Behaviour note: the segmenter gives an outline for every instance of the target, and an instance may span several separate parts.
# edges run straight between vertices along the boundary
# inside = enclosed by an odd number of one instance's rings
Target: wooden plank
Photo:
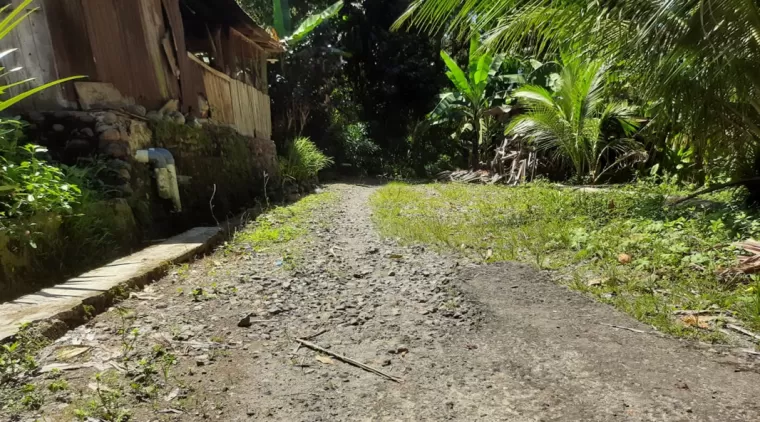
[[[147,65],[145,70],[155,77],[157,85],[162,97],[166,100],[179,98],[180,94],[179,77],[179,66],[176,61],[176,54],[171,37],[171,32],[167,30],[162,7],[161,0],[134,0],[141,12],[141,22],[150,61]]]
[[[58,71],[57,77],[61,78],[78,75],[83,75],[94,79],[96,75],[96,68],[80,0],[45,0],[44,8],[52,41],[56,64]],[[77,96],[73,84],[63,84],[61,88],[66,99],[72,108],[76,107]]]
[[[198,97],[202,89],[199,75],[191,70],[191,62],[187,55],[184,24],[182,19],[182,15],[179,4],[179,0],[162,0],[162,4],[169,23],[169,28],[166,28],[171,31],[177,54],[177,58],[180,71],[181,102],[183,112],[193,112],[199,116],[198,103]]]
[[[262,130],[263,129],[261,121],[260,98],[259,91],[253,87],[249,87],[249,91],[252,98],[252,102],[253,110],[252,121],[254,126],[253,135],[251,136],[259,137]]]
[[[163,68],[160,63],[162,55],[160,41],[152,42],[155,36],[145,29],[153,25],[146,22],[140,3],[117,0],[82,0],[83,9],[93,52],[96,62],[98,81],[113,83],[125,97],[132,97],[139,103],[150,109],[157,109],[173,94],[168,87],[167,79],[164,75],[169,73],[168,68]],[[144,3],[148,6],[153,3]]]
[[[179,73],[179,67],[176,61],[176,55],[170,33],[165,26],[161,0],[136,0],[137,6],[141,8],[142,17],[141,22],[146,41],[148,54],[151,61],[145,63],[146,71],[152,71],[162,96],[165,100],[178,98],[180,94],[180,89],[178,81]]]
[[[204,66],[205,71],[203,75],[204,83],[206,90],[207,97],[212,108],[212,118],[222,123],[229,124],[235,124],[233,107],[231,95],[230,80],[225,76],[221,77],[219,72],[210,72]]]
[[[243,41],[249,44],[254,47],[257,51],[264,52],[266,51],[261,47],[261,46],[251,39],[242,33],[237,30],[233,28],[230,28],[230,30],[231,36],[235,36],[240,38]]]
[[[179,79],[180,73],[179,65],[177,64],[173,46],[168,34],[162,39],[162,47],[173,73]]]
[[[206,71],[211,73],[227,81],[232,80],[229,76],[213,68],[198,58],[194,55],[189,52],[187,54],[188,58],[196,64],[202,67]]]
[[[256,136],[256,133],[259,128],[258,120],[259,114],[258,112],[257,95],[256,91],[254,87],[246,84],[246,91],[247,91],[249,100],[248,105],[248,114],[247,118],[248,124],[248,132],[249,136]]]
[[[271,105],[271,100],[268,94],[263,94],[264,103],[262,107],[264,111],[262,114],[264,121],[264,125],[265,129],[264,134],[264,139],[271,140],[272,134],[272,128]]]
[[[235,118],[235,125],[238,130],[242,133],[244,133],[244,121],[242,113],[241,97],[238,84],[240,83],[233,79],[230,84],[232,103],[233,110]]]

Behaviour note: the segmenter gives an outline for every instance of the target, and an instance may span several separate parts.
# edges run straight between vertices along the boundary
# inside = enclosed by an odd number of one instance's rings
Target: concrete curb
[[[12,339],[18,332],[22,324],[31,323],[35,324],[43,335],[51,339],[55,339],[65,334],[68,330],[85,322],[93,316],[103,312],[114,303],[128,296],[130,289],[140,288],[164,276],[172,265],[189,260],[195,256],[207,252],[226,237],[237,224],[228,222],[226,230],[216,227],[198,227],[131,255],[116,260],[107,265],[86,273],[60,284],[0,305],[0,343]]]

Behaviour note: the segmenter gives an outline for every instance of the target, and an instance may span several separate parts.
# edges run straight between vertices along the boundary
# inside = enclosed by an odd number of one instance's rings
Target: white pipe
[[[174,205],[175,211],[180,212],[182,211],[178,181],[174,157],[168,150],[161,148],[152,148],[147,150],[138,150],[135,154],[135,160],[141,163],[149,163],[153,165],[156,176],[157,185],[158,185],[159,196],[165,199],[171,199]]]

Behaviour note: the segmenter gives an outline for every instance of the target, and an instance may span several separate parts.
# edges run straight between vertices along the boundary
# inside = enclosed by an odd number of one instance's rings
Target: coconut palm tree
[[[561,50],[570,48],[590,59],[601,59],[625,68],[632,92],[650,106],[652,121],[647,130],[657,133],[660,138],[681,137],[694,147],[704,163],[708,154],[743,158],[751,147],[760,150],[760,62],[760,3],[752,0],[493,0],[415,0],[396,23],[396,28],[411,26],[434,34],[443,29],[456,36],[464,37],[472,31],[486,33],[484,46],[504,53],[555,57]]]
[[[516,90],[514,94],[526,112],[515,117],[507,129],[508,134],[521,136],[531,141],[537,151],[553,152],[556,158],[569,161],[572,165],[577,179],[586,178],[593,184],[597,183],[608,171],[620,165],[629,164],[646,159],[646,153],[642,145],[629,137],[639,125],[633,114],[635,109],[624,102],[606,101],[604,94],[605,88],[605,66],[600,62],[589,62],[578,59],[565,60],[556,92],[552,93],[544,87],[533,85],[526,85]],[[616,126],[623,137],[608,136],[602,128]]]

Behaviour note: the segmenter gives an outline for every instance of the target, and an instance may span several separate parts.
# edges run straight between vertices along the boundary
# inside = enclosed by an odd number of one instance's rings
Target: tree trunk
[[[476,118],[473,123],[473,128],[476,135],[473,140],[472,144],[471,159],[471,170],[479,170],[480,164],[479,148],[480,146],[481,130],[480,119]]]

